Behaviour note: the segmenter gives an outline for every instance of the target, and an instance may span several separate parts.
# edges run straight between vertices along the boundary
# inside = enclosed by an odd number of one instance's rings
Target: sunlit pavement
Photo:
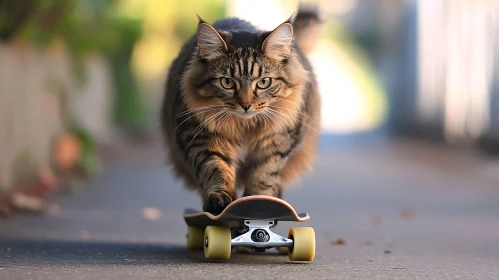
[[[201,252],[188,252],[184,246],[186,229],[181,215],[184,207],[200,205],[200,199],[193,193],[186,192],[163,166],[164,158],[159,145],[107,166],[106,172],[78,193],[59,197],[53,201],[60,209],[47,216],[22,216],[0,221],[0,279],[217,279],[268,279],[272,277],[285,279],[499,279],[499,163],[479,157],[471,152],[457,152],[441,147],[369,137],[365,139],[327,137],[323,139],[315,171],[285,193],[284,198],[299,211],[310,213],[311,221],[302,224],[280,223],[277,231],[284,235],[290,226],[312,226],[316,229],[317,246],[316,259],[311,263],[294,263],[273,253],[245,255],[234,253],[229,261],[207,261]]]

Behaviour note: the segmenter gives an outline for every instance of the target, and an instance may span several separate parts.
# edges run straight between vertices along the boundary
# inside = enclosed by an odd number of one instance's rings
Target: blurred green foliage
[[[213,24],[217,20],[227,17],[227,0],[214,0],[208,5],[194,1],[186,1],[185,5],[178,13],[175,17],[175,21],[173,23],[173,33],[174,37],[181,42],[187,41],[196,31],[198,23],[195,12],[198,12],[201,18],[206,21]]]
[[[105,56],[110,63],[115,91],[113,119],[116,124],[127,131],[140,131],[148,125],[149,121],[147,103],[141,91],[143,87],[132,65],[135,47],[147,32],[154,33],[160,30],[172,30],[162,35],[168,42],[163,41],[165,54],[163,61],[171,61],[185,41],[194,34],[197,26],[196,12],[207,21],[213,21],[226,16],[226,0],[201,1],[189,0],[183,1],[143,0],[135,7],[156,7],[156,11],[149,8],[148,12],[139,16],[120,12],[120,4],[134,2],[127,0],[0,0],[0,41],[8,41],[14,39],[25,41],[40,49],[46,49],[56,42],[61,42],[72,57],[75,75],[81,83],[85,83],[85,63],[88,55],[99,54]],[[161,23],[156,20],[152,21],[163,26],[153,26],[154,30],[144,28],[144,23],[149,19],[156,16],[157,8],[161,9],[164,19]],[[143,61],[142,70],[154,64],[154,57]],[[158,65],[157,68],[166,68],[167,65]]]
[[[139,131],[147,126],[147,108],[142,94],[140,94],[139,84],[132,67],[131,68],[133,51],[136,42],[140,39],[141,31],[138,27],[138,23],[122,21],[116,29],[116,33],[121,33],[123,40],[120,48],[109,54],[109,58],[112,66],[114,83],[117,94],[115,100],[114,121],[123,128],[129,131]]]
[[[38,48],[44,49],[50,46],[56,41],[62,42],[72,57],[76,75],[80,81],[84,81],[85,75],[85,59],[88,55],[97,54],[103,55],[109,59],[113,72],[113,79],[115,87],[115,120],[117,124],[126,129],[134,129],[144,125],[146,108],[136,77],[131,68],[132,49],[142,34],[142,20],[120,15],[117,11],[118,0],[111,0],[0,0],[0,40],[7,41],[14,38],[26,41]]]
[[[86,130],[78,126],[73,124],[69,131],[76,137],[77,137],[82,145],[82,153],[81,157],[78,162],[78,167],[82,175],[91,176],[100,170],[102,164],[98,158],[98,149],[94,139]]]
[[[48,47],[56,40],[62,41],[74,57],[80,58],[89,53],[96,52],[109,52],[119,47],[120,34],[115,32],[117,26],[123,19],[114,14],[113,4],[115,1],[105,0],[68,0],[64,1],[56,0],[21,1],[11,0],[3,0],[0,5],[0,16],[2,24],[0,28],[3,40],[8,40],[16,36],[31,43],[40,48]]]

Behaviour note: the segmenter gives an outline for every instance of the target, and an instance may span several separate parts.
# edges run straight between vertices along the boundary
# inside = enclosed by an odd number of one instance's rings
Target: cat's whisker
[[[291,129],[295,132],[296,132],[293,126],[292,127],[292,123],[289,122],[288,118],[283,118],[284,115],[284,117],[288,117],[288,116],[284,114],[280,114],[282,113],[278,111],[270,108],[267,108],[268,111],[274,113],[278,119],[282,120],[284,124],[285,125]]]
[[[209,121],[220,114],[221,112],[217,113],[215,113],[215,114],[202,121],[194,131],[194,132],[197,136],[197,133],[201,131],[206,125],[208,121]]]
[[[283,97],[280,98],[275,101],[276,102],[281,100],[286,101],[297,106],[297,107],[302,108],[300,107],[304,106],[297,103],[287,99]],[[303,102],[306,102],[304,99]]]
[[[208,105],[206,106],[202,106],[190,109],[175,115],[177,118],[188,114],[197,111],[210,108],[214,108],[214,109],[219,107],[223,107],[225,105]]]
[[[274,107],[279,108],[296,112],[299,114],[303,115],[308,118],[316,125],[318,129],[322,132],[320,125],[319,125],[311,118],[306,114],[302,113],[299,111],[291,109],[284,107],[277,106],[273,105],[268,105]],[[275,102],[282,100],[286,101],[299,107],[301,107],[299,104],[287,99],[283,97],[280,97],[282,98],[276,100]],[[304,100],[303,102],[305,102]]]
[[[202,109],[194,110],[178,116],[175,118],[177,119],[179,118],[189,116],[187,115],[197,113],[202,111],[207,110],[206,112],[211,110],[215,110],[219,108],[204,108]]]
[[[265,112],[261,115],[263,116],[265,121],[267,120],[269,121],[269,125],[273,130],[275,134],[277,134],[277,130],[276,132],[274,125],[273,127],[273,122],[271,118],[267,115],[269,114]]]
[[[268,108],[268,110],[271,110],[284,116],[286,116],[292,118],[297,121],[301,123],[311,129],[319,133],[321,133],[321,131],[309,125],[295,117],[289,115],[284,113],[285,112],[282,112],[275,110],[271,108]]]
[[[222,121],[222,125],[221,125],[223,129],[225,123],[232,117],[232,113],[228,112],[227,115],[227,117]]]
[[[293,141],[286,128],[282,123],[278,122],[279,118],[280,117],[269,110],[268,113],[273,116],[275,121],[274,122],[281,127],[283,132],[288,136],[291,141]]]
[[[274,115],[275,122],[277,125],[278,123],[280,127],[282,132],[284,132],[292,142],[294,142],[290,135],[289,134],[287,130],[286,126],[285,126],[277,120],[279,120],[279,117],[274,114],[271,112],[268,113],[272,115],[273,117]]]
[[[219,125],[220,125],[220,124],[219,120],[220,121],[224,118],[227,113],[225,111],[218,120],[215,120],[216,125],[215,126],[214,132],[217,133]]]
[[[198,115],[209,112],[216,110],[218,109],[216,108],[211,108],[213,109],[208,109],[204,111],[200,112],[197,113],[191,116],[184,120],[180,123],[179,123],[175,129],[175,131],[185,122],[190,119]]]
[[[193,132],[195,134],[191,140],[188,145],[189,146],[199,133],[204,129],[205,125],[205,121],[204,121],[200,123]],[[211,119],[213,116],[212,116],[208,119]],[[213,115],[215,116],[217,115]]]
[[[218,127],[222,119],[224,118],[227,113],[226,111],[218,117],[214,119],[215,125],[214,134],[217,134],[218,132]]]
[[[272,119],[269,117],[267,112],[263,112],[264,122],[268,119],[269,120],[269,124],[271,128],[272,126],[272,129],[276,135],[277,134],[279,133],[276,131],[274,126],[272,125],[273,123]]]
[[[200,131],[204,128],[203,125],[204,125],[206,120],[201,121],[200,123],[193,132],[196,136],[198,132],[198,130]],[[218,113],[214,115],[209,117],[208,119],[210,119],[218,114]],[[195,138],[193,137],[194,138],[190,141],[193,142],[191,141]]]
[[[192,142],[197,136],[206,126],[207,125],[215,118],[220,115],[226,112],[226,110],[219,112],[210,117],[206,120],[201,123],[199,127],[201,126],[201,128],[196,132],[193,138],[193,139],[189,142],[188,147]]]
[[[229,116],[227,118],[223,120],[222,125],[226,125],[224,124],[234,115],[230,112],[229,111],[227,115]]]
[[[197,113],[201,111],[206,110],[208,110],[204,112],[207,112],[211,110],[218,110],[221,108],[201,108],[203,109],[198,109],[190,111],[176,117],[177,118],[179,118],[187,116],[187,115]]]
[[[274,128],[269,124],[267,124],[267,117],[264,112],[263,114],[262,112],[261,117],[262,121],[264,125],[265,126],[270,125],[268,126]]]
[[[218,121],[217,126],[216,124],[215,132],[219,131],[218,130],[219,125],[223,124],[222,123],[227,117],[229,113],[227,110],[220,118]]]
[[[277,114],[278,114],[279,118],[280,116],[283,121],[284,119],[284,124],[286,125],[295,132],[296,132],[295,128],[293,127],[293,123],[290,123],[288,116],[289,117],[293,117],[288,115],[273,109],[269,108],[267,108],[268,110]],[[297,120],[298,119],[294,118],[293,119]]]
[[[224,110],[217,114],[216,115],[215,117],[209,120],[207,120],[206,125],[205,123],[204,128],[206,128],[206,127],[210,122],[214,121],[216,123],[221,120],[226,112],[226,110]],[[215,134],[216,132],[216,126],[215,128]]]
[[[283,112],[282,112],[268,108],[268,109],[273,111],[283,116],[292,118],[293,119],[301,123],[311,129],[319,133],[321,133],[320,131],[313,127],[309,125],[297,118],[289,115]]]
[[[283,107],[271,105],[267,106],[270,108],[278,108],[286,110],[295,112],[304,116],[312,121],[317,127],[319,133],[322,133],[322,129],[321,128],[312,118],[307,115],[296,110],[291,109]]]
[[[184,111],[184,112],[179,113],[174,116],[176,116],[186,113],[188,113],[196,110],[208,108],[220,107],[225,106],[220,104],[216,104],[214,105],[207,105],[195,107]]]

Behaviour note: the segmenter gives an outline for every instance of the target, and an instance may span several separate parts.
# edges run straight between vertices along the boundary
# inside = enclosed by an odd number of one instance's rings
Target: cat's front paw
[[[229,193],[226,191],[218,191],[216,192],[211,192],[206,195],[204,200],[203,207],[203,211],[209,212],[213,214],[218,214],[222,212],[231,202],[237,199],[237,193]]]
[[[249,187],[246,187],[243,196],[264,195],[270,196],[282,199],[283,189],[282,185],[278,183],[276,183],[272,185],[264,185],[261,180],[259,184],[249,184]]]

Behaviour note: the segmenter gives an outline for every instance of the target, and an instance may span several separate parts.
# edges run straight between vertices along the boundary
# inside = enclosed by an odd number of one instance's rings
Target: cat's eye
[[[264,78],[260,79],[257,83],[257,87],[261,89],[265,89],[269,87],[271,84],[271,78]]]
[[[231,89],[233,88],[235,83],[234,82],[232,79],[226,77],[222,77],[220,80],[220,82],[223,88],[227,89]]]

